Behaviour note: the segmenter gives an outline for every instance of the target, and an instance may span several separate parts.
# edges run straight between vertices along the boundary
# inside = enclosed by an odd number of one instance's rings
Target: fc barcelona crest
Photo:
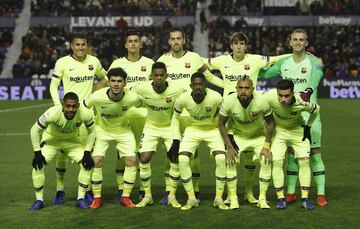
[[[122,109],[122,111],[124,111],[128,110],[128,106],[123,106]]]
[[[90,71],[94,70],[94,68],[92,64],[90,64],[89,63],[88,68]]]
[[[141,66],[141,70],[142,72],[146,72],[147,68],[146,70],[146,66]]]
[[[251,115],[252,117],[256,117],[258,114],[258,112],[251,112]]]
[[[171,97],[167,97],[166,100],[167,103],[171,103],[172,102],[172,98]]]
[[[245,65],[244,66],[245,71],[246,70],[250,70],[250,66],[251,65],[247,64]]]
[[[186,64],[185,62],[185,68],[190,68],[191,67],[191,63],[187,62]]]
[[[301,73],[305,74],[307,72],[307,68],[306,67],[302,67],[301,69]]]
[[[210,107],[205,107],[205,111],[207,112],[211,112],[212,110],[212,108]]]

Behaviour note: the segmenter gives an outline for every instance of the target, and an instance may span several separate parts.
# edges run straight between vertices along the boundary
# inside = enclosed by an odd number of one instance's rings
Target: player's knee
[[[293,147],[288,147],[287,149],[287,153],[290,154],[294,154],[294,150]]]
[[[94,163],[94,167],[97,168],[102,168],[103,164],[103,157],[99,156],[94,156],[93,159]]]
[[[137,161],[135,156],[126,156],[125,159],[125,164],[127,167],[131,167],[135,166]]]
[[[149,163],[151,159],[151,153],[149,152],[145,152],[143,153],[139,153],[139,161],[144,164]]]
[[[320,152],[320,148],[311,148],[310,151],[310,155],[313,155],[321,153]]]

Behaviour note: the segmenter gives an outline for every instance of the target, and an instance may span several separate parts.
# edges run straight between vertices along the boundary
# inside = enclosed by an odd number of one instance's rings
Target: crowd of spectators
[[[2,17],[17,17],[23,8],[24,0],[16,0],[18,1],[10,0],[1,0],[0,15]]]
[[[26,35],[22,38],[23,44],[22,53],[18,61],[13,68],[13,76],[16,78],[27,78],[33,75],[48,75],[52,68],[53,70],[56,60],[60,57],[70,54],[70,46],[71,32],[65,27],[60,27],[46,28],[39,27],[30,29]],[[98,30],[90,29],[83,29],[75,31],[77,33],[86,34],[88,40],[89,52],[93,54],[99,58],[105,70],[109,67],[113,60],[126,54],[124,46],[124,34],[126,30],[120,31],[116,28],[107,28]],[[161,55],[169,50],[168,39],[168,34],[171,24],[164,23],[164,27],[148,27],[136,28],[141,31],[142,55],[149,57],[155,60]],[[187,37],[187,41],[185,47],[188,50],[193,50],[192,40],[194,28],[191,24],[183,27]]]
[[[358,15],[360,11],[360,0],[298,0],[294,7],[271,7],[265,4],[266,1],[262,0],[212,0],[209,9],[212,14],[217,15],[231,15],[254,16],[277,15]]]
[[[142,15],[174,15],[178,16],[185,15],[194,15],[196,8],[196,0],[93,0],[89,1],[85,0],[32,0],[32,16],[86,16],[90,15],[97,16],[112,16],[125,15],[129,16]]]
[[[4,59],[8,49],[12,43],[13,40],[12,29],[6,28],[2,28],[0,31],[0,72],[2,71],[3,67],[3,65]]]
[[[342,77],[351,76],[353,77],[360,76],[360,26],[336,27],[326,26],[328,27],[304,27],[308,34],[308,39],[309,43],[307,50],[316,56],[322,58],[324,65],[324,77]],[[277,55],[292,52],[289,43],[289,35],[294,28],[290,27],[256,27],[236,28],[230,25],[227,21],[220,18],[214,22],[210,23],[209,40],[209,56],[216,56],[230,52],[229,47],[229,38],[234,31],[243,31],[249,36],[249,42],[247,51],[250,53],[266,55]]]

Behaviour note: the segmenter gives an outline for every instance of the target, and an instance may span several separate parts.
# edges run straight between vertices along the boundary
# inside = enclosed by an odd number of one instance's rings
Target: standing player
[[[83,107],[79,107],[79,98],[75,93],[69,92],[64,96],[62,105],[56,105],[48,109],[31,128],[31,139],[34,151],[32,178],[36,196],[36,200],[29,210],[34,211],[38,210],[44,207],[43,192],[45,180],[45,176],[43,166],[50,162],[59,150],[76,162],[80,163],[80,170],[78,178],[79,185],[78,190],[78,198],[76,204],[79,208],[89,208],[89,204],[84,198],[86,190],[90,182],[90,171],[94,164],[91,158],[91,152],[95,139],[95,129],[93,125],[93,115],[91,111]],[[79,128],[84,123],[89,133],[85,147],[83,145],[81,140],[78,136]]]
[[[101,197],[102,181],[102,170],[104,158],[108,147],[111,142],[115,142],[118,150],[119,158],[124,157],[125,162],[124,183],[124,187],[120,204],[129,208],[134,208],[135,206],[130,199],[130,195],[136,178],[136,159],[135,150],[136,146],[133,134],[129,127],[126,115],[128,111],[131,107],[140,107],[142,104],[142,98],[135,93],[125,88],[127,75],[125,71],[121,68],[113,68],[108,71],[109,87],[97,91],[84,101],[85,106],[89,108],[94,107],[96,111],[95,122],[96,132],[96,141],[92,155],[95,165],[92,174],[91,182],[94,196],[94,200],[90,206],[92,208],[99,208],[102,203]]]
[[[142,46],[140,38],[140,33],[135,30],[129,30],[125,35],[125,47],[127,50],[127,56],[114,60],[109,69],[122,67],[128,75],[127,80],[127,84],[126,88],[131,88],[137,85],[141,82],[148,81],[150,77],[151,73],[151,66],[155,62],[151,59],[141,55],[141,50]],[[138,152],[140,146],[140,142],[145,122],[145,119],[147,112],[145,108],[134,108],[129,109],[128,115],[130,127],[133,131],[136,143],[136,152]],[[123,160],[121,160],[118,158],[116,162],[116,178],[118,186],[117,202],[120,200],[123,188],[123,177],[125,165]],[[143,196],[143,192],[139,195]]]
[[[295,29],[290,36],[290,45],[293,51],[293,55],[284,58],[279,61],[268,70],[266,72],[264,76],[265,78],[269,78],[277,76],[281,76],[285,79],[291,79],[295,85],[294,91],[301,92],[301,98],[306,102],[312,101],[312,102],[317,103],[317,90],[320,81],[323,75],[323,67],[321,59],[305,52],[305,50],[308,44],[307,37],[307,33],[301,29]],[[327,202],[325,196],[325,167],[320,154],[321,140],[321,125],[320,114],[315,121],[311,130],[312,138],[310,154],[310,160],[316,185],[317,185],[317,202],[319,206],[326,206]],[[297,181],[298,171],[298,166],[293,153],[288,154],[288,169],[287,173],[288,181],[288,188],[286,198],[287,203],[295,202],[296,200],[295,189]],[[303,116],[306,120],[310,117],[308,114],[303,112]],[[292,149],[289,149],[291,153]]]
[[[251,154],[252,158],[260,160],[259,183],[259,198],[257,206],[262,209],[270,208],[266,199],[266,194],[271,177],[271,163],[270,142],[274,127],[274,122],[272,117],[270,108],[261,92],[255,92],[252,80],[247,76],[243,76],[238,80],[236,88],[237,92],[225,97],[220,111],[219,122],[219,129],[228,150],[228,157],[231,163],[233,157],[239,157],[241,153],[246,151],[255,152]],[[227,170],[227,176],[228,190],[230,194],[230,209],[239,208],[236,191],[237,185],[237,175],[236,166],[228,165]],[[239,148],[238,150],[234,148],[230,140],[226,126],[226,122],[230,117],[233,121],[233,125],[234,139]]]
[[[193,73],[197,72],[204,73],[207,81],[219,87],[223,87],[223,83],[221,79],[215,76],[208,70],[206,66],[202,61],[201,57],[196,53],[190,51],[184,50],[184,46],[186,41],[184,32],[179,28],[172,28],[169,32],[169,38],[168,42],[170,46],[170,52],[162,55],[158,60],[159,61],[165,63],[166,65],[169,80],[173,80],[181,87],[185,90],[190,90],[190,78]],[[193,179],[195,191],[198,196],[199,190],[199,179],[200,175],[199,160],[196,153],[194,158],[193,173]],[[169,182],[169,178],[166,178],[166,193],[161,203],[165,204],[170,189]],[[187,111],[181,115],[180,124],[183,127],[187,125],[185,123],[188,117]],[[165,177],[168,177],[167,171],[165,173]]]
[[[230,47],[233,53],[226,55],[221,55],[221,56],[209,59],[207,64],[210,70],[219,70],[223,78],[224,84],[224,89],[223,96],[225,97],[232,93],[236,92],[235,90],[237,82],[242,76],[248,76],[252,80],[254,88],[256,89],[257,82],[259,71],[280,59],[285,55],[277,56],[265,56],[247,53],[248,38],[243,32],[234,32],[230,38]],[[253,186],[255,175],[255,164],[253,163],[252,152],[244,151],[246,182],[244,199],[251,203],[257,203],[257,199],[253,196]],[[230,136],[230,141],[234,144],[232,130],[232,119],[230,118],[228,122],[228,129]],[[234,145],[235,150],[239,148],[237,145]]]
[[[94,56],[87,54],[88,50],[87,40],[84,35],[78,34],[74,34],[71,40],[71,54],[57,60],[50,85],[50,94],[55,105],[60,104],[58,88],[62,80],[64,91],[64,93],[73,92],[77,94],[79,98],[81,107],[84,99],[92,93],[95,76],[102,78],[99,87],[102,87],[106,82],[105,78],[106,72],[102,67],[100,61]],[[63,203],[65,195],[64,188],[64,176],[66,169],[67,159],[61,151],[58,155],[56,163],[56,181],[57,191],[54,200],[54,204],[58,205]],[[81,128],[80,131],[82,138],[86,138],[87,132]]]
[[[230,209],[224,204],[222,197],[224,189],[226,176],[226,158],[224,144],[218,129],[217,128],[218,114],[222,99],[220,94],[212,90],[206,89],[206,80],[203,73],[195,72],[191,77],[191,91],[188,91],[181,95],[175,104],[175,116],[178,118],[183,110],[187,110],[190,115],[189,121],[184,133],[180,146],[179,154],[178,158],[179,162],[181,180],[187,193],[188,197],[187,203],[180,210],[189,210],[194,207],[198,207],[198,201],[195,196],[192,178],[192,174],[190,164],[190,158],[193,157],[200,143],[204,141],[209,146],[211,155],[215,157],[216,167],[215,173],[216,179],[216,193],[214,202],[214,206],[224,210]]]
[[[274,185],[278,199],[278,209],[286,209],[286,204],[284,196],[284,180],[283,163],[287,149],[290,145],[294,150],[294,155],[299,164],[299,177],[301,188],[301,206],[309,210],[315,209],[307,197],[310,189],[311,177],[311,173],[309,161],[311,136],[310,131],[311,127],[319,112],[320,107],[315,103],[310,102],[305,105],[300,100],[300,96],[298,92],[294,93],[294,83],[290,80],[283,79],[277,83],[277,88],[267,92],[265,95],[266,99],[273,111],[273,115],[275,122],[275,133],[271,144],[271,148],[273,164],[273,169],[272,173]],[[303,112],[311,113],[309,118],[306,123],[301,114]]]
[[[145,194],[144,198],[135,206],[140,207],[144,207],[153,203],[151,188],[151,170],[150,161],[156,150],[156,148],[160,140],[163,140],[168,152],[178,151],[174,148],[178,149],[180,140],[180,133],[172,130],[175,129],[179,129],[179,125],[176,119],[173,119],[173,109],[175,101],[183,92],[182,88],[178,87],[172,82],[166,81],[167,75],[165,63],[157,62],[152,65],[152,81],[147,82],[134,87],[133,90],[144,98],[144,105],[148,112],[145,123],[142,142],[139,155],[140,163],[140,176],[143,189],[144,188]],[[171,160],[169,173],[171,181],[171,192],[168,198],[168,204],[176,208],[182,207],[175,198],[175,194],[178,180],[179,180],[179,166],[176,160],[169,159]]]

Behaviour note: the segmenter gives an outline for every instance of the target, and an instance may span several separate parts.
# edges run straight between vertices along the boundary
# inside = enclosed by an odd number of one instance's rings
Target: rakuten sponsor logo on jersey
[[[146,81],[146,77],[136,76],[128,76],[127,78],[127,82],[135,82],[142,81]]]
[[[231,81],[237,81],[242,77],[244,76],[242,75],[236,75],[230,74],[232,75],[225,74],[225,78]]]
[[[119,116],[119,114],[111,114],[101,113],[101,117],[106,118],[104,119],[109,119],[118,118]]]
[[[89,81],[94,79],[94,76],[85,76],[81,77],[79,76],[75,76],[77,77],[72,77],[68,78],[70,79],[70,83],[71,82],[79,83]]]
[[[242,125],[251,125],[249,124],[255,123],[253,122],[257,119],[251,120],[246,120],[244,121],[235,117],[234,118],[236,121],[237,122],[241,124]]]
[[[210,119],[212,117],[210,115],[206,116],[197,116],[191,115],[192,118],[196,120],[201,121],[206,119]]]
[[[290,118],[286,116],[285,116],[275,113],[275,114],[278,118],[283,120],[287,120],[292,119]]]
[[[169,73],[168,76],[169,77],[173,80],[186,78],[190,78],[192,76],[189,74],[184,74],[186,73],[182,74],[184,73],[177,74],[173,73]]]
[[[293,80],[291,81],[295,84],[303,83],[307,83],[307,79],[295,78],[285,77],[285,79],[289,80]]]
[[[170,109],[170,107],[160,107],[152,105],[147,104],[147,105],[151,110],[156,111],[166,111]]]

